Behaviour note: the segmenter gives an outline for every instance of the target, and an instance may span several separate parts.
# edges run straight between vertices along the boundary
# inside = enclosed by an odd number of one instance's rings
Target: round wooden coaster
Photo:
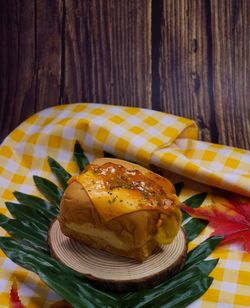
[[[172,243],[168,245],[161,246],[155,253],[142,263],[129,258],[117,256],[101,250],[94,249],[67,237],[61,231],[59,223],[56,219],[49,228],[48,240],[52,256],[67,266],[82,274],[86,277],[96,286],[105,290],[122,292],[139,290],[147,288],[151,288],[167,279],[181,269],[185,263],[187,251],[187,238],[182,228]]]

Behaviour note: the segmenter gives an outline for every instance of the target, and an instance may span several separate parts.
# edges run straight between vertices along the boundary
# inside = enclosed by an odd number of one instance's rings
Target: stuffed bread
[[[169,244],[176,236],[181,226],[182,216],[179,207],[180,202],[175,194],[174,186],[169,180],[141,166],[122,160],[107,158],[93,160],[79,176],[71,178],[62,199],[58,218],[62,232],[67,236],[97,249],[101,249],[117,255],[129,257],[141,261],[149,257],[160,244]]]

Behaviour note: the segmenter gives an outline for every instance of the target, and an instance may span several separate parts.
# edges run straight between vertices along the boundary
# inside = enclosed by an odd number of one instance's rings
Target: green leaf
[[[46,248],[47,246],[47,232],[41,229],[35,224],[31,222],[25,222],[14,219],[10,219],[2,214],[0,214],[0,227],[1,227],[15,238],[20,239],[25,239],[30,241],[38,245]]]
[[[215,268],[218,263],[219,259],[218,258],[216,259],[212,259],[208,260],[198,261],[198,262],[186,267],[183,271],[193,269],[191,268],[195,268],[199,269],[199,271],[205,275],[209,275],[214,268]]]
[[[102,299],[100,303],[93,303],[86,298],[86,294],[93,298],[93,292],[99,292],[98,290],[83,281],[79,281],[69,269],[65,276],[62,274],[58,276],[58,272],[63,272],[63,265],[58,263],[57,261],[38,252],[31,247],[18,246],[14,253],[11,254],[10,249],[6,243],[4,247],[0,238],[0,246],[13,261],[20,265],[25,267],[29,266],[29,270],[36,272],[45,283],[72,304],[78,307],[88,305],[96,305],[96,307],[108,307],[120,307],[120,303],[116,297],[114,298],[106,292],[103,293],[112,297],[112,302],[114,299],[114,303],[107,304],[106,299]],[[146,294],[145,298],[139,293],[141,292],[133,293],[135,298],[121,298],[122,302],[122,307],[140,307],[141,303],[152,306],[153,305],[167,305],[181,296],[182,300],[180,303],[188,303],[193,301],[195,297],[193,296],[201,296],[206,290],[206,284],[204,284],[204,278],[213,268],[216,264],[218,260],[200,261],[196,258],[197,263],[190,263],[190,266],[183,271],[152,290],[157,293],[150,294],[150,290],[142,291]],[[79,296],[74,296],[75,292],[69,288],[65,281],[70,281],[71,286],[73,285],[79,294],[84,294],[84,298],[79,298]],[[190,287],[192,290],[194,283],[197,289],[198,288],[200,293],[190,291]],[[12,239],[6,238],[7,241],[16,242]],[[191,253],[188,258],[192,258]],[[182,297],[180,294],[186,294]],[[174,291],[175,297],[172,296]]]
[[[196,238],[207,225],[208,223],[208,221],[196,218],[193,218],[188,221],[188,222],[183,225],[183,227],[188,237],[188,240],[191,241]]]
[[[185,268],[192,265],[197,262],[204,259],[210,255],[211,253],[215,248],[221,241],[224,238],[221,236],[213,236],[204,241],[194,249],[188,253],[187,261],[186,261],[185,265],[184,269]]]
[[[179,197],[182,187],[183,189],[184,184],[185,183],[182,182],[174,184],[175,189],[177,197],[178,195]]]
[[[44,200],[38,197],[20,192],[16,191],[13,193],[17,200],[24,205],[36,208],[37,210],[38,208],[40,213],[41,212],[47,217],[50,219],[52,219],[56,217],[58,213],[58,208],[46,200]]]
[[[70,274],[76,276],[82,277],[82,276],[68,267],[65,266],[57,261],[49,255],[45,253],[38,252],[36,248],[23,240],[15,239],[8,237],[0,237],[0,246],[12,260],[14,259],[16,261],[21,262],[22,266],[30,270],[34,271],[35,268],[32,267],[32,263],[27,262],[27,265],[25,262],[26,258],[34,258],[37,262],[38,265],[40,261],[41,267],[45,266],[49,269],[54,271],[54,273],[59,273],[63,272],[68,275]],[[15,252],[20,251],[22,257]]]
[[[213,278],[205,276],[200,277],[199,279],[195,278],[187,281],[180,287],[176,290],[173,290],[167,293],[162,295],[155,300],[150,302],[145,305],[143,307],[156,308],[162,307],[166,308],[179,307],[177,308],[185,307],[197,299],[204,294],[213,282]],[[142,307],[140,304],[135,306],[135,308]],[[166,300],[167,297],[167,302]]]
[[[219,259],[212,259],[210,260],[204,260],[198,261],[195,263],[189,265],[191,266],[185,266],[182,270],[167,281],[165,282],[161,285],[159,285],[154,289],[162,289],[163,284],[164,286],[164,291],[172,290],[172,288],[176,287],[187,280],[196,277],[203,275],[209,275],[212,270],[214,269],[217,264]]]
[[[201,206],[205,199],[206,199],[207,193],[200,193],[195,195],[182,202],[185,204],[193,208],[197,208]],[[185,221],[189,215],[187,213],[183,213],[183,221]]]
[[[50,220],[44,216],[39,212],[39,209],[34,208],[21,204],[9,202],[5,202],[6,206],[9,211],[12,215],[13,217],[21,221],[32,221],[42,227],[46,228],[47,231],[48,227]]]
[[[102,292],[88,284],[82,276],[56,261],[56,260],[45,254],[38,252],[33,247],[28,247],[10,238],[0,238],[0,246],[7,255],[16,263],[38,274],[41,279],[51,288],[76,307],[155,307],[159,307],[177,303],[178,305],[190,303],[204,293],[212,280],[206,276],[214,267],[218,260],[201,261],[175,276],[152,290],[146,290],[142,292],[130,293],[134,296],[121,296],[121,301],[119,301],[119,295],[115,295],[107,292]]]
[[[41,279],[51,288],[64,298],[75,307],[121,307],[118,298],[114,295],[99,290],[89,285],[81,275],[61,264],[51,257],[37,251],[32,248],[21,244],[10,238],[2,237],[0,240],[0,246],[10,259],[19,265],[24,267],[38,274]]]
[[[61,199],[63,195],[63,191],[59,188],[52,182],[42,177],[38,176],[34,175],[36,176],[33,176],[34,181],[39,191],[49,200],[59,207]]]
[[[52,172],[53,172],[59,181],[63,188],[64,189],[66,189],[68,185],[67,183],[70,178],[72,177],[71,174],[66,171],[57,161],[50,157],[48,157],[48,162]]]
[[[200,193],[195,195],[194,195],[183,202],[185,204],[188,206],[193,207],[191,208],[196,208],[202,205],[202,204],[206,198],[207,194],[208,193]]]
[[[164,307],[170,304],[172,301],[180,299],[191,302],[198,297],[194,297],[193,286],[195,282],[199,282],[198,283],[200,290],[199,296],[203,294],[207,289],[207,287],[202,285],[204,278],[209,278],[201,273],[198,275],[193,276],[188,273],[190,277],[188,279],[185,274],[185,279],[183,279],[177,283],[169,284],[171,287],[164,288],[164,285],[157,289],[156,292],[151,292],[151,290],[147,290],[142,296],[137,295],[124,301],[124,308],[135,307],[161,307],[162,304]]]
[[[42,271],[38,271],[39,276],[49,287],[53,289],[66,300],[75,307],[94,307],[92,308],[98,307],[102,308],[103,307],[112,307],[117,308],[121,307],[118,299],[114,295],[110,295],[106,292],[102,292],[90,287],[89,283],[84,283],[81,281],[76,280],[78,279],[69,280],[69,277],[66,275],[56,275],[45,269]],[[64,283],[61,282],[64,281]]]
[[[78,165],[80,172],[82,172],[89,163],[88,159],[85,155],[83,150],[79,142],[77,141],[75,142],[74,151],[74,157]]]
[[[146,290],[140,291],[133,293],[129,293],[123,296],[122,299],[123,300],[134,305],[136,303],[146,303],[162,295],[172,291],[174,289],[178,290],[178,286],[180,286],[188,280],[195,278],[203,277],[205,275],[209,275],[218,262],[218,259],[212,259],[214,260],[201,261],[181,271],[175,275],[171,278],[150,290]]]

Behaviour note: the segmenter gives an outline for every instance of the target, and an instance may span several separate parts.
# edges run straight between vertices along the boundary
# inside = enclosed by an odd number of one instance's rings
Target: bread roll
[[[62,199],[58,218],[62,232],[67,236],[97,249],[101,249],[118,255],[133,258],[141,262],[150,256],[159,244],[170,244],[181,227],[182,216],[179,207],[180,202],[175,194],[174,186],[169,180],[138,165],[122,160],[107,158],[93,160],[79,176],[71,178]]]

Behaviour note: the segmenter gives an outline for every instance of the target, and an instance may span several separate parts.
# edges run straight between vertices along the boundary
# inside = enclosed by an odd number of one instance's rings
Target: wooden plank
[[[36,78],[36,112],[50,106],[56,105],[60,102],[62,77],[61,75],[62,53],[62,32],[64,20],[63,19],[64,2],[60,0],[37,0],[36,9],[36,36],[35,40],[36,58],[36,66],[35,70]]]
[[[8,132],[17,126],[21,120],[34,111],[34,107],[30,104],[33,100],[35,95],[35,88],[31,85],[33,84],[34,58],[34,22],[35,10],[34,5],[27,1],[21,6],[19,1],[3,1],[1,8],[1,19],[2,23],[1,27],[1,46],[0,50],[1,54],[0,58],[1,66],[0,83],[1,87],[0,92],[1,97],[0,126],[0,139],[6,136]]]
[[[66,1],[65,56],[65,88],[63,98],[63,102],[90,101],[120,105],[140,106],[151,107],[151,1],[147,0],[138,1],[134,0],[125,1],[105,0],[88,0],[84,1]]]
[[[17,1],[3,1],[1,12],[2,18],[1,35],[0,33],[2,45],[0,59],[1,65],[1,78],[0,82],[1,86],[0,92],[1,97],[0,118],[0,141],[22,121],[33,113],[47,107],[59,103],[61,75],[61,22],[62,18],[61,7],[61,1],[38,1],[31,2],[26,0],[21,2]]]
[[[211,83],[209,79],[208,54],[207,28],[206,9],[205,1],[190,1],[178,0],[174,1],[168,0],[163,2],[161,21],[161,41],[159,45],[160,50],[159,55],[159,73],[160,79],[159,88],[159,109],[174,114],[194,119],[199,126],[200,132],[200,137],[204,140],[211,140],[213,135],[210,129],[213,114],[211,102]]]
[[[249,149],[250,147],[250,108],[248,103],[250,91],[250,37],[249,33],[250,15],[250,1],[235,1],[229,0],[225,1],[215,0],[210,1],[180,0],[173,1],[167,0],[162,2],[161,34],[159,68],[159,109],[194,119],[200,125],[201,139]]]
[[[237,1],[225,1],[213,0],[211,3],[211,23],[213,55],[213,82],[216,119],[219,135],[219,142],[221,143],[240,147],[250,149],[250,104],[249,100],[250,94],[250,1],[239,0]]]

